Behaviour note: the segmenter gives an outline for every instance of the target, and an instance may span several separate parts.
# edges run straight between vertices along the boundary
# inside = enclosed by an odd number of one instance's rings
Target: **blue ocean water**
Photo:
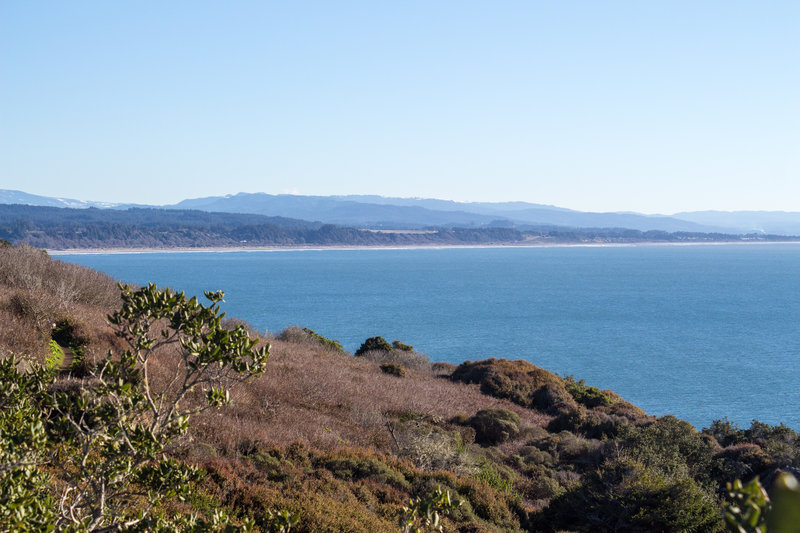
[[[244,319],[257,328],[275,333],[290,325],[309,327],[354,351],[366,337],[379,335],[409,343],[435,361],[459,362],[493,357],[522,358],[562,375],[571,374],[597,387],[612,389],[654,415],[673,414],[701,428],[724,416],[746,427],[753,419],[800,429],[800,245],[700,245],[688,246],[471,248],[378,250],[313,250],[64,255],[58,259],[90,266],[126,282],[142,284],[150,281],[201,296],[203,290],[225,290],[227,315]]]

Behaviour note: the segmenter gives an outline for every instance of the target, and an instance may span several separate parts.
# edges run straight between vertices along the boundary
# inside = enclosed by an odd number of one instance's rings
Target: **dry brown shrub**
[[[451,363],[443,362],[436,362],[431,365],[431,369],[433,373],[443,376],[450,376],[457,367],[457,366]]]
[[[429,359],[423,354],[400,350],[382,351],[384,350],[372,350],[363,353],[360,357],[379,364],[390,364],[399,365],[407,369],[422,370],[430,370],[431,365]]]
[[[458,366],[451,375],[451,380],[479,384],[483,393],[506,399],[525,407],[535,407],[547,412],[558,412],[575,403],[564,385],[564,380],[555,374],[523,360],[490,359],[476,362],[467,361]]]
[[[113,279],[102,273],[80,266],[66,263],[53,259],[44,251],[25,245],[10,247],[0,247],[0,284],[20,290],[36,293],[46,293],[62,304],[66,305],[80,303],[112,308],[119,304],[119,292]]]
[[[276,339],[273,343],[272,354],[265,373],[262,377],[236,390],[233,394],[234,404],[216,414],[209,413],[197,418],[197,434],[200,439],[224,450],[233,450],[237,442],[247,438],[264,440],[283,446],[299,441],[325,449],[351,445],[391,450],[391,441],[386,425],[386,413],[418,412],[448,420],[459,414],[476,412],[486,408],[506,408],[517,412],[525,425],[545,426],[550,418],[481,393],[476,386],[442,380],[427,372],[409,371],[409,378],[402,380],[382,373],[374,363],[363,358],[342,357],[324,350]]]
[[[43,251],[25,245],[0,247],[0,345],[24,357],[40,360],[44,357],[53,325],[62,320],[68,319],[76,324],[87,341],[86,352],[92,357],[118,345],[106,324],[106,317],[120,302],[118,288],[110,277],[87,268],[54,260]]]

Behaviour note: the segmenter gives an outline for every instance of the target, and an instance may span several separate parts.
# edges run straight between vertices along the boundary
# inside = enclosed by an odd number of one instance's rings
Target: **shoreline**
[[[55,256],[66,255],[105,255],[128,254],[185,253],[229,253],[307,251],[346,250],[378,250],[457,249],[514,248],[589,247],[594,248],[637,247],[662,246],[712,246],[735,245],[800,245],[799,241],[729,241],[707,242],[667,242],[649,241],[625,243],[531,243],[527,244],[509,243],[481,244],[436,244],[426,245],[422,244],[389,246],[349,245],[306,246],[302,245],[247,247],[243,246],[231,247],[186,247],[152,248],[143,247],[131,248],[86,248],[64,249],[46,249],[47,254]]]

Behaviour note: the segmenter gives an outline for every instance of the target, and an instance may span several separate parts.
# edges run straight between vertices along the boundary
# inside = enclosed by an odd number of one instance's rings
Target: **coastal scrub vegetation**
[[[260,335],[241,321],[226,321],[219,310],[222,294],[209,292],[207,305],[169,289],[121,287],[104,275],[53,260],[45,252],[24,246],[3,246],[0,257],[0,530],[19,531],[229,531],[356,532],[441,531],[478,533],[536,531],[550,532],[671,531],[776,531],[791,490],[789,478],[800,466],[800,436],[791,428],[755,422],[743,429],[723,418],[701,431],[672,416],[652,417],[615,394],[521,361],[491,359],[458,365],[434,364],[399,341],[392,344],[374,338],[357,358],[310,329],[289,328],[275,337]]]

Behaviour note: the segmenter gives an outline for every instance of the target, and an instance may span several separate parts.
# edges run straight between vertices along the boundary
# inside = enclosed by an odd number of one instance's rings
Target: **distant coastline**
[[[174,247],[154,248],[142,247],[124,248],[118,247],[98,248],[46,249],[47,253],[54,256],[63,255],[100,255],[123,254],[180,253],[215,253],[305,251],[346,250],[388,250],[421,249],[473,249],[496,248],[520,248],[585,247],[598,248],[660,246],[713,246],[736,245],[799,245],[800,241],[787,241],[783,240],[769,241],[743,241],[674,242],[649,241],[641,242],[577,243],[557,243],[543,242],[523,244],[519,243],[471,244],[417,244],[386,246],[382,245],[346,245],[306,246],[298,245],[247,247]]]

